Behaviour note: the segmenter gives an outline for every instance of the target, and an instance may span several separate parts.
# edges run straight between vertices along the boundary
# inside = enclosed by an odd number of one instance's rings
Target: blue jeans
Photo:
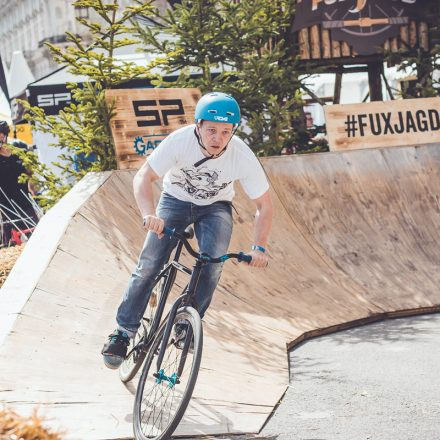
[[[216,202],[210,205],[202,206],[179,200],[163,192],[157,207],[157,215],[164,220],[165,226],[175,228],[177,232],[183,232],[188,225],[193,224],[200,251],[205,252],[215,258],[227,253],[232,231],[232,208],[230,202]],[[137,331],[149,300],[154,280],[169,258],[172,251],[177,244],[177,239],[165,236],[160,239],[155,233],[148,232],[147,236],[136,267],[131,276],[129,283],[117,312],[116,320],[120,330],[124,330],[131,335]],[[204,265],[195,294],[195,306],[202,318],[209,305],[220,277],[223,263]]]

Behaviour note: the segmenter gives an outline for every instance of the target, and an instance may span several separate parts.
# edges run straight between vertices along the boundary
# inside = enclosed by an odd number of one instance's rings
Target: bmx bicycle
[[[243,253],[229,253],[217,258],[213,258],[206,254],[197,252],[193,249],[188,241],[195,234],[190,226],[181,234],[172,229],[164,227],[163,234],[177,239],[177,245],[174,256],[156,278],[150,298],[139,329],[135,338],[131,341],[126,357],[119,370],[120,379],[124,382],[132,380],[143,364],[142,372],[137,386],[134,407],[133,427],[136,440],[167,440],[176,429],[189,403],[197,378],[201,360],[203,340],[203,333],[201,319],[196,309],[192,307],[193,298],[199,279],[202,267],[206,264],[224,262],[229,259],[250,262],[252,257]],[[166,316],[162,319],[167,299],[175,280],[178,270],[190,276],[189,282],[179,297],[175,300]],[[196,259],[192,269],[182,265],[179,261],[183,247]]]

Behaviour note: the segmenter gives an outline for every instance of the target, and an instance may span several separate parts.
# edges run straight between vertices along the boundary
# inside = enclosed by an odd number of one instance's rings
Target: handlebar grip
[[[252,261],[252,256],[246,254],[242,252],[239,253],[238,261],[243,261],[249,263]]]
[[[171,237],[172,236],[174,235],[175,231],[175,229],[173,228],[166,227],[164,226],[162,233]]]

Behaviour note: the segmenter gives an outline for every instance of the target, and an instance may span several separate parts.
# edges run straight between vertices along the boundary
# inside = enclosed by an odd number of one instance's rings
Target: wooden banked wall
[[[264,160],[263,165],[270,180],[276,214],[269,246],[270,266],[264,270],[251,269],[243,264],[227,263],[210,309],[204,319],[204,349],[201,370],[190,407],[176,433],[181,435],[230,434],[259,431],[288,386],[287,348],[309,337],[389,317],[440,311],[440,209],[440,145],[432,145],[278,157]],[[82,181],[42,221],[0,293],[0,393],[3,402],[25,415],[39,405],[48,425],[65,430],[64,440],[87,440],[132,438],[133,399],[136,381],[125,387],[119,380],[116,372],[105,369],[100,354],[102,344],[114,326],[115,312],[145,236],[132,194],[133,171],[120,171],[102,175],[90,186],[91,175]],[[236,210],[230,251],[247,250],[253,239],[254,203],[245,197],[237,184]]]

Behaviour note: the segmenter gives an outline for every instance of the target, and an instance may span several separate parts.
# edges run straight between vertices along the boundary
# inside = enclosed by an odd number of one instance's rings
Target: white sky
[[[1,90],[0,91],[0,120],[8,120],[9,123],[11,114],[9,105],[6,98]]]

